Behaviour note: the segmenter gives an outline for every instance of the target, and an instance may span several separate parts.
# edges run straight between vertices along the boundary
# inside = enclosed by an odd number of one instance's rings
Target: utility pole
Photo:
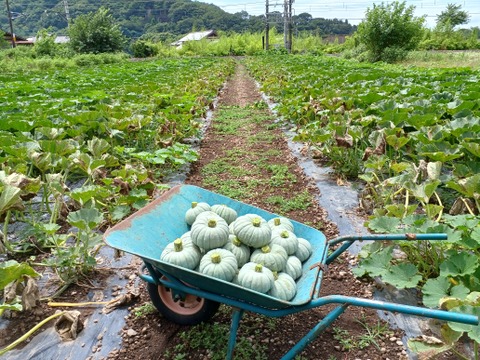
[[[269,50],[269,0],[266,0],[266,9],[265,18],[266,22],[265,27],[265,50]]]
[[[6,5],[8,16],[9,23],[11,35],[11,38],[12,48],[15,48],[16,46],[15,41],[15,37],[13,29],[13,24],[8,0],[6,0]]]
[[[285,49],[290,53],[292,49],[292,6],[293,0],[284,0],[284,41]]]
[[[65,12],[65,14],[67,22],[67,26],[71,25],[70,24],[70,16],[68,4],[68,0],[63,0]]]

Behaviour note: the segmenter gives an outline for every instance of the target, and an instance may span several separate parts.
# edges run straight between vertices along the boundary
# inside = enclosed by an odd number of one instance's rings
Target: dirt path
[[[327,221],[325,213],[314,200],[319,191],[305,175],[292,156],[283,133],[265,104],[254,82],[240,63],[235,74],[222,91],[212,124],[206,133],[201,145],[200,158],[192,167],[186,182],[203,187],[275,213],[281,214],[319,229],[332,239],[336,234],[336,226]],[[213,338],[227,335],[232,313],[228,307],[223,307],[208,324],[192,327],[182,327],[170,323],[156,314],[152,314],[141,317],[129,316],[126,329],[132,329],[138,335],[132,336],[124,335],[125,349],[111,353],[111,359],[210,359],[221,358],[215,346],[225,346],[225,337],[218,345]],[[396,334],[379,321],[374,311],[358,308],[350,308],[301,353],[301,359],[405,359],[404,346],[396,344],[402,334]],[[279,359],[330,311],[329,307],[309,311],[277,319],[251,314],[246,315],[241,323],[237,341],[236,359],[252,358],[245,348],[254,347],[258,359]],[[342,256],[328,271],[322,285],[322,294],[339,294],[371,298],[370,286],[355,279],[349,269],[348,256]],[[142,288],[142,301],[148,302],[148,298]],[[223,333],[214,336],[216,330]]]

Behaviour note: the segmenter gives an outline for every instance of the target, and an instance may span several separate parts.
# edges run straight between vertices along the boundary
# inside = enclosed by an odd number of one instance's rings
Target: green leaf
[[[468,337],[478,343],[480,343],[480,326],[469,325],[451,322],[448,323],[452,330],[462,332],[467,332]],[[474,316],[480,317],[480,307],[476,306],[468,305],[462,305],[451,309],[452,312],[457,312],[465,314],[476,315]]]
[[[26,263],[19,263],[14,260],[9,260],[0,264],[0,290],[4,290],[5,286],[12,282],[22,278],[23,276],[27,276],[36,277],[40,276],[31,266]]]
[[[22,304],[21,303],[7,304],[3,303],[5,304],[0,304],[0,314],[2,314],[2,312],[6,310],[21,311],[23,310]]]
[[[461,194],[467,197],[473,198],[477,193],[477,197],[480,193],[480,174],[477,174],[470,177],[458,180],[453,180],[446,183],[447,187],[451,188],[457,191]]]
[[[476,271],[479,264],[478,258],[476,255],[466,252],[461,252],[448,257],[440,266],[440,274],[443,276],[450,276],[454,277],[466,275],[474,273]]]
[[[477,157],[480,157],[480,144],[472,142],[462,142],[462,144],[463,148],[464,148],[472,154]]]
[[[450,295],[449,290],[451,285],[449,281],[446,277],[437,277],[439,278],[431,279],[427,280],[425,284],[422,289],[423,297],[423,303],[425,306],[433,308],[438,307],[440,300],[441,299]]]
[[[393,217],[381,216],[382,217],[377,217],[372,220],[368,222],[368,228],[373,231],[377,233],[385,233],[396,232],[397,228],[397,227],[400,223],[400,219],[394,218]]]
[[[21,189],[15,186],[5,185],[1,194],[0,195],[0,215],[10,210],[17,209],[19,210],[23,208],[23,203],[20,197]]]
[[[392,255],[393,247],[389,246],[378,251],[373,253],[368,257],[360,262],[360,263],[357,267],[352,269],[355,276],[360,277],[366,274],[370,276],[382,276],[388,273],[390,266],[390,262],[392,259]]]
[[[418,273],[418,269],[415,265],[408,263],[402,263],[390,267],[388,272],[382,276],[382,280],[400,289],[407,288],[412,288],[416,287],[419,282],[423,277]]]
[[[402,136],[392,135],[390,135],[386,137],[386,141],[388,145],[392,146],[395,150],[398,150],[403,147],[409,142],[410,138]]]
[[[67,220],[69,224],[78,228],[82,230],[91,230],[98,226],[103,220],[103,215],[100,211],[95,208],[83,208],[77,211],[69,213]]]
[[[121,220],[125,217],[129,215],[131,211],[130,206],[124,205],[117,205],[119,206],[115,206],[111,212],[111,214],[112,220],[116,221]]]

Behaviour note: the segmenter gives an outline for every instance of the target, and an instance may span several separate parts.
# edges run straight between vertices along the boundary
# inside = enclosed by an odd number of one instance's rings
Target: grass
[[[230,330],[230,325],[219,319],[230,315],[231,308],[223,305],[219,309],[216,317],[217,321],[202,323],[180,332],[178,335],[180,342],[167,351],[165,355],[167,359],[179,360],[184,359],[193,353],[199,354],[207,352],[207,358],[214,360],[223,360],[226,356]],[[268,350],[267,346],[260,342],[260,332],[259,325],[271,331],[275,330],[276,320],[259,315],[250,313],[245,313],[242,320],[242,325],[237,335],[235,349],[235,359],[263,360],[268,358]]]
[[[311,206],[312,202],[311,195],[305,189],[305,191],[291,198],[286,198],[282,196],[275,195],[270,197],[266,200],[269,205],[274,205],[280,209],[280,213],[284,214],[290,211],[297,210],[305,210]]]
[[[413,51],[408,56],[401,64],[407,66],[426,67],[446,68],[467,67],[475,69],[480,69],[480,51]]]

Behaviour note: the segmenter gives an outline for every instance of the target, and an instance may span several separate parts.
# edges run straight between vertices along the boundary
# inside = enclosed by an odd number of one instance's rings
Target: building
[[[180,39],[170,44],[173,46],[176,46],[177,48],[181,48],[183,44],[184,43],[190,41],[199,41],[203,39],[213,40],[218,39],[218,36],[215,30],[209,30],[207,31],[197,32],[193,32],[188,34]]]

